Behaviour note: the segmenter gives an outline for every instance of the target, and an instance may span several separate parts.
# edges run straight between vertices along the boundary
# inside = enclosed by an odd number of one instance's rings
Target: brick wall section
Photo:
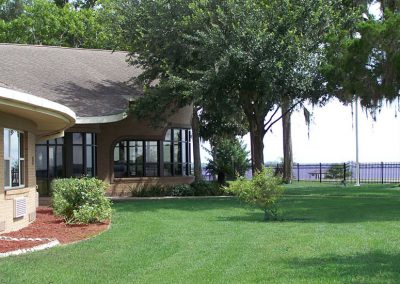
[[[29,132],[25,132],[25,141],[24,145],[25,149],[25,188],[5,191],[4,188],[4,136],[4,128],[0,127],[0,176],[1,174],[0,183],[0,228],[6,230],[0,231],[0,235],[2,233],[18,230],[26,226],[30,223],[29,214],[35,214],[36,210],[36,204],[37,194],[36,189],[35,166],[34,160],[35,158],[35,141],[36,139],[34,134]],[[27,214],[23,217],[16,219],[14,217],[14,199],[18,197],[27,197]],[[11,124],[10,128],[12,128]]]
[[[138,191],[149,186],[158,185],[170,185],[189,184],[194,181],[194,177],[190,176],[176,176],[174,177],[144,177],[132,178],[120,179],[116,180],[110,185],[110,189],[107,193],[108,196],[132,196],[132,191]]]

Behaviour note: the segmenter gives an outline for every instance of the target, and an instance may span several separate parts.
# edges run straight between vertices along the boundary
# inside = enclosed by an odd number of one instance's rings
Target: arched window
[[[114,149],[114,178],[133,177],[141,177],[146,176],[148,177],[159,176],[159,141],[146,141],[128,140],[124,140],[117,143]]]

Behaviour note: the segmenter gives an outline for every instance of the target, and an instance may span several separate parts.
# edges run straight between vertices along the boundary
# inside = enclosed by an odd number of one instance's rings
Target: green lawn
[[[88,241],[22,256],[0,259],[0,283],[253,283],[257,282],[278,283],[400,283],[400,189],[392,186],[340,187],[300,184],[288,186],[285,197],[281,203],[282,209],[281,222],[262,223],[263,212],[243,207],[236,199],[164,200],[153,200],[126,202],[115,204],[112,226],[108,232]]]

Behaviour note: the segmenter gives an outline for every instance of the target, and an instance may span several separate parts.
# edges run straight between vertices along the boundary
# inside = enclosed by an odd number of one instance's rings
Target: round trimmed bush
[[[105,197],[105,192],[108,188],[108,184],[96,178],[82,177],[84,178],[79,178],[57,179],[52,182],[53,198],[53,209],[55,214],[63,217],[67,223],[81,223],[85,224],[104,221],[110,219],[111,215],[111,201]]]

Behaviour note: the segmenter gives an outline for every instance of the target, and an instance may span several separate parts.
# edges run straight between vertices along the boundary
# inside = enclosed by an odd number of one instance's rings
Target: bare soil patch
[[[72,243],[92,237],[107,229],[109,225],[109,222],[84,225],[69,225],[64,222],[63,218],[55,216],[53,213],[52,208],[48,207],[38,207],[36,212],[37,216],[36,221],[31,224],[27,227],[17,231],[0,235],[1,236],[16,238],[33,238],[56,239],[62,244]],[[0,240],[0,252],[6,252],[21,249],[25,249],[37,246],[44,243],[48,242],[48,240],[44,241],[18,241]]]

